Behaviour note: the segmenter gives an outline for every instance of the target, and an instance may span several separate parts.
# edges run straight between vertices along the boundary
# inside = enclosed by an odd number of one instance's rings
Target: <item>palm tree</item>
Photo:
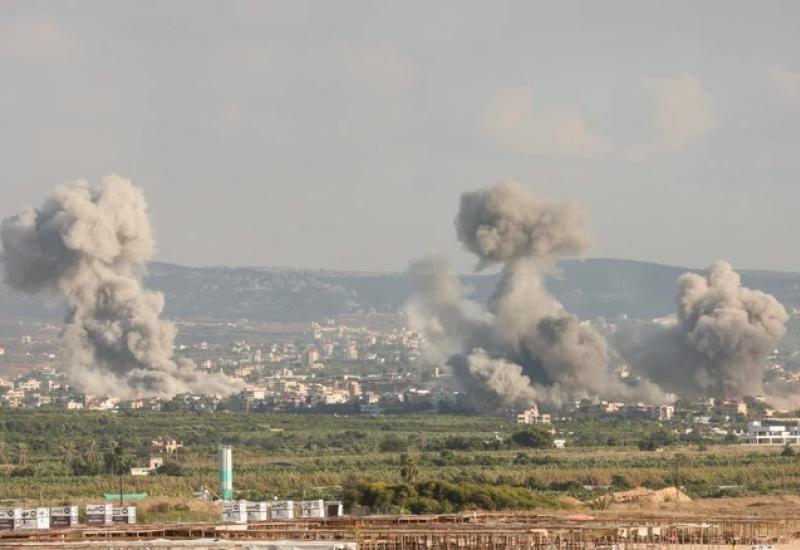
[[[110,453],[115,454],[117,453],[120,448],[120,444],[117,440],[113,439],[110,439],[107,443],[107,448]]]
[[[92,465],[96,465],[98,458],[98,453],[97,442],[94,440],[90,440],[87,444],[84,453],[84,458],[86,462]]]
[[[125,464],[122,446],[115,440],[110,440],[107,445],[107,450],[104,454],[103,457],[104,464],[108,474],[118,475],[125,469]]]
[[[130,467],[130,461],[125,458],[123,447],[115,440],[110,440],[107,446],[107,450],[103,456],[104,465],[108,474],[119,476],[119,483],[120,493],[119,491],[120,506],[122,506],[124,496],[123,487],[124,475]]]
[[[30,457],[28,445],[24,443],[19,443],[16,448],[15,459],[15,464],[22,466],[27,465],[29,462]]]
[[[400,471],[400,475],[404,482],[414,483],[419,473],[415,460],[407,454],[401,454],[400,461],[401,466]]]
[[[78,454],[76,446],[72,441],[67,442],[59,448],[59,453],[64,463],[68,465],[72,463],[76,459]]]

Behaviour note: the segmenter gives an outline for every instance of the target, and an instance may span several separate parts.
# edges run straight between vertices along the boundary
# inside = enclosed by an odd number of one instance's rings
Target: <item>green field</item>
[[[146,463],[150,441],[166,435],[184,443],[161,474],[144,477],[121,476],[125,492],[146,492],[155,497],[187,499],[203,487],[217,490],[216,449],[221,442],[234,445],[236,497],[254,500],[268,498],[339,498],[368,505],[375,511],[446,511],[479,508],[531,508],[560,506],[557,497],[565,494],[588,500],[611,490],[641,485],[654,488],[679,484],[693,497],[792,492],[800,490],[800,457],[784,456],[780,448],[748,448],[707,441],[691,443],[672,438],[666,450],[639,451],[641,441],[665,434],[657,423],[577,420],[555,426],[571,441],[585,444],[559,449],[534,447],[547,442],[513,437],[517,428],[501,417],[422,415],[372,417],[307,414],[212,413],[110,413],[4,410],[0,416],[0,497],[7,502],[84,502],[119,490],[120,477],[113,472]]]

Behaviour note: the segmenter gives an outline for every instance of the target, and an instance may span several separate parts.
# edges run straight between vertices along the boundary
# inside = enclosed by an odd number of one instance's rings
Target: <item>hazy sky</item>
[[[37,205],[55,183],[118,172],[146,190],[159,243],[158,259],[188,264],[277,265],[363,269],[403,269],[410,260],[432,251],[445,252],[466,269],[472,260],[457,245],[452,224],[460,193],[510,177],[546,194],[576,199],[591,213],[592,256],[620,257],[695,266],[726,258],[737,267],[800,271],[800,138],[800,2],[666,2],[330,1],[244,2],[220,1],[38,2],[5,0],[0,15],[0,214],[4,217],[27,205]]]

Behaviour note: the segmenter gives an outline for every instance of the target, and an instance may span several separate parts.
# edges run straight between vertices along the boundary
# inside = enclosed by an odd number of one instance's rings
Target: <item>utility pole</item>
[[[678,489],[679,490],[680,485],[679,474],[679,457],[676,455],[674,459],[674,484],[677,492]]]

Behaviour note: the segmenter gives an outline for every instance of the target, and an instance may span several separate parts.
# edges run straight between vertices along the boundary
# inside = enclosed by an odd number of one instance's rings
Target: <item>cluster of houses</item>
[[[590,415],[596,418],[615,417],[631,420],[645,420],[665,422],[675,433],[689,433],[696,430],[714,436],[724,436],[730,438],[730,442],[752,445],[800,445],[800,417],[789,416],[787,411],[776,411],[768,408],[762,396],[739,399],[717,399],[705,397],[692,402],[680,401],[675,405],[649,405],[641,403],[629,404],[603,401],[599,402],[580,401],[562,411],[561,420],[576,415]],[[537,406],[514,413],[512,419],[517,425],[550,424],[556,419],[549,414],[540,412]],[[556,440],[556,446],[562,446],[565,440]]]

